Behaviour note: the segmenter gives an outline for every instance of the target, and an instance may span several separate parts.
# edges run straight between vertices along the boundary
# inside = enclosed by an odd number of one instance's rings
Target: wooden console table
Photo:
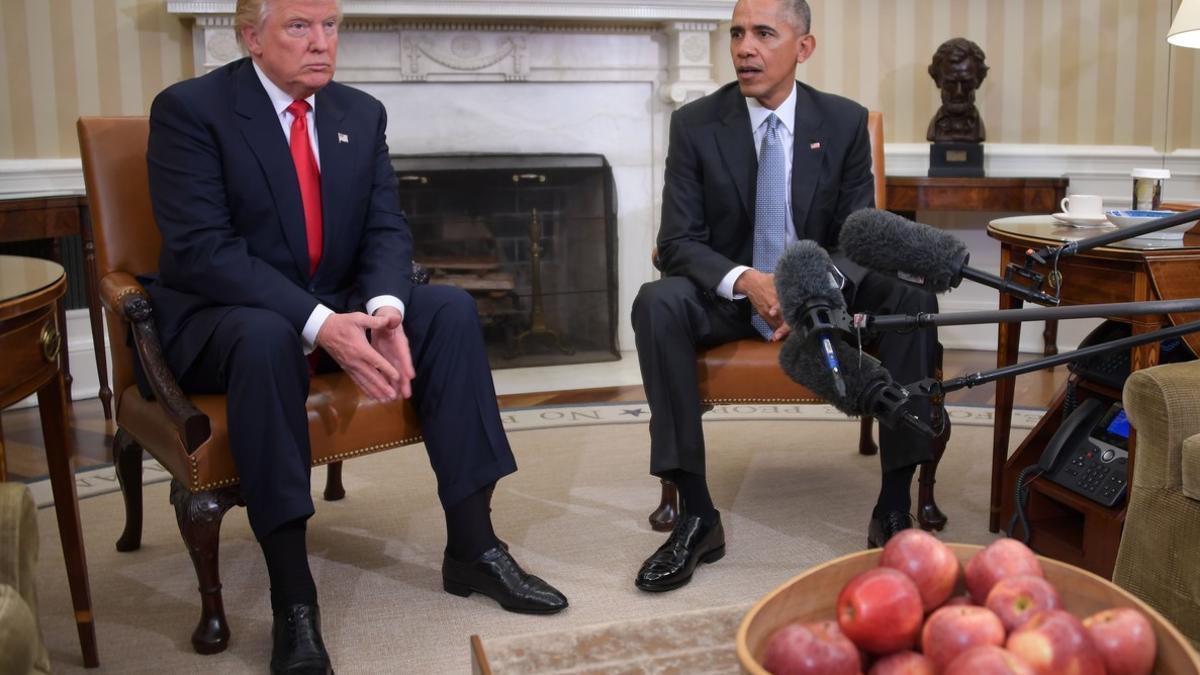
[[[68,579],[85,667],[96,667],[99,663],[84,545],[73,470],[73,449],[67,427],[66,391],[59,356],[64,340],[58,328],[60,299],[65,294],[66,282],[63,268],[54,262],[15,256],[0,256],[0,353],[4,354],[5,366],[0,369],[0,408],[9,406],[32,394],[37,393],[50,478]]]
[[[1069,182],[1067,178],[1019,178],[995,177],[967,178],[907,176],[887,176],[886,181],[888,210],[911,213],[920,210],[945,211],[979,211],[1037,213],[1052,213],[1060,210],[1059,205],[1066,192]]]
[[[1060,211],[1060,202],[1066,195],[1069,182],[1067,178],[989,177],[968,178],[950,177],[888,176],[886,182],[888,209],[914,220],[917,210],[1008,212],[1031,214],[1047,214]],[[1043,333],[1044,355],[1057,354],[1057,321],[1046,321]]]
[[[99,394],[106,419],[111,419],[111,404],[112,394],[108,381],[102,314],[98,301],[95,274],[95,254],[90,217],[85,196],[77,194],[31,194],[27,195],[7,195],[0,198],[0,242],[51,240],[51,257],[58,263],[62,263],[59,238],[64,236],[79,235],[82,240],[85,257],[84,282],[100,389]],[[68,389],[68,401],[71,378],[66,350],[62,351],[61,364]],[[59,303],[59,322],[65,348],[67,338],[64,303]]]
[[[1200,235],[1190,234],[1178,240],[1131,239],[1058,259],[1058,269],[1062,276],[1062,305],[1069,305],[1192,298],[1200,292]],[[1033,543],[1044,554],[1085,568],[1106,577],[1111,576],[1124,517],[1124,504],[1109,508],[1051,484],[1035,491],[1060,514],[1056,523],[1047,522],[1044,528],[1032,521]],[[1015,383],[1013,377],[997,380],[989,529],[995,533],[1012,512],[1016,473],[1039,460],[1043,448],[1060,423],[1065,389],[1048,404],[1049,411],[1010,457],[1008,452]],[[1027,249],[1060,244],[1097,234],[1097,230],[1067,227],[1047,215],[992,220],[987,233],[1001,243],[1001,270],[1011,262],[1024,265]],[[998,330],[997,367],[1003,367],[1017,362],[1021,323],[1000,323]],[[1117,318],[1131,325],[1133,335],[1149,332],[1167,325],[1200,320],[1200,312],[1166,315]],[[1157,364],[1158,344],[1151,343],[1131,349],[1131,369],[1136,370]],[[1079,395],[1119,400],[1121,393],[1085,381]],[[999,309],[1019,308],[1022,301],[999,293]],[[1200,334],[1194,333],[1181,337],[1195,353],[1200,353]],[[1129,470],[1134,470],[1136,434],[1130,440]],[[1034,266],[1042,274],[1050,271],[1041,266]]]

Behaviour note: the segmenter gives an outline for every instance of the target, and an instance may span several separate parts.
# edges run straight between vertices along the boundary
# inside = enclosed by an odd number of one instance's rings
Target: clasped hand
[[[415,375],[407,338],[404,332],[400,312],[392,307],[381,307],[374,316],[359,312],[332,314],[326,319],[317,335],[316,344],[330,355],[366,396],[379,401],[390,401],[400,397],[408,399],[412,393],[412,381]]]
[[[774,332],[770,341],[777,341],[786,338],[791,329],[784,319],[777,295],[773,274],[765,273],[751,268],[744,271],[737,279],[734,284],[734,293],[747,296],[753,308],[766,322]]]

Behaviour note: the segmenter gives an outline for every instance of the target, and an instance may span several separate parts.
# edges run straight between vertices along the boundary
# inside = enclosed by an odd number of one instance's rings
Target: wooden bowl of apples
[[[981,573],[983,556],[978,564],[967,564],[986,547],[966,544],[945,544],[941,554],[951,562],[944,562],[938,583],[944,591],[934,591],[932,600],[927,592],[933,582],[905,570],[910,579],[918,580],[910,587],[918,593],[915,620],[889,617],[873,626],[860,623],[871,618],[869,606],[851,606],[853,586],[848,586],[869,570],[901,567],[896,562],[901,546],[892,546],[882,568],[883,549],[868,550],[844,556],[814,567],[791,579],[764,597],[751,608],[740,624],[736,638],[737,655],[744,673],[767,675],[773,672],[913,672],[998,672],[1005,673],[1041,672],[1051,668],[1044,662],[1033,668],[1025,658],[1031,656],[1014,643],[1016,633],[1037,631],[1034,626],[1051,614],[1071,614],[1064,620],[1076,623],[1076,630],[1095,637],[1095,641],[1082,639],[1089,644],[1099,644],[1102,639],[1126,643],[1118,647],[1108,644],[1108,653],[1094,658],[1092,672],[1105,673],[1105,664],[1111,671],[1182,675],[1200,675],[1200,657],[1184,636],[1154,609],[1106,579],[1076,567],[1033,554],[1021,545],[1029,558],[1038,562],[1044,577],[1056,593],[1057,611],[1041,611],[1040,607],[1017,606],[1029,614],[1017,623],[1000,608],[996,613],[982,611],[981,604],[996,609],[990,598],[971,601],[972,596],[987,595],[1006,574],[999,570],[981,588],[980,575],[992,574],[992,569]],[[987,620],[994,623],[991,645],[996,645],[996,630],[1000,630],[998,646],[983,646],[977,641],[970,657],[979,657],[972,666],[963,669],[962,662],[973,660],[965,656],[951,667],[944,661],[925,660],[937,658],[934,631],[936,614],[976,612],[992,615]],[[869,649],[863,647],[863,635],[867,643],[896,626],[906,626],[910,646],[893,652],[894,646]],[[1106,614],[1102,622],[1112,622],[1096,634],[1097,619],[1083,620],[1113,608],[1134,608],[1146,619],[1135,618],[1143,628],[1122,624],[1132,613],[1125,610]],[[1051,632],[1025,642],[1043,650],[1060,650],[1069,640]],[[792,664],[808,664],[801,667],[781,667],[780,652],[787,650],[806,650],[803,659],[794,658]],[[1141,648],[1142,665],[1115,667],[1112,659],[1122,659]],[[856,656],[848,656],[855,664],[835,663],[838,650],[856,652]],[[1019,548],[1014,540],[999,540],[987,548]],[[904,540],[907,546],[928,544],[922,536],[914,534]],[[865,575],[882,577],[883,581],[875,581],[877,586],[896,575],[890,570]],[[910,602],[909,616],[913,599],[902,596],[913,591],[904,590],[892,604]],[[1140,633],[1144,644],[1129,646],[1129,635]],[[945,581],[947,564],[957,569],[952,582]],[[948,605],[977,605],[973,607],[938,608],[947,604],[947,597],[953,598]],[[1004,659],[1007,666],[994,666],[989,659]],[[913,654],[922,650],[925,641],[931,643],[925,654]],[[957,651],[947,657],[951,662],[963,652]],[[913,659],[901,666],[901,659]],[[1003,617],[1002,627],[995,619]],[[1151,632],[1154,640],[1144,639]],[[1089,666],[1084,665],[1081,670],[1087,673]],[[1109,618],[1121,614],[1121,620]],[[1003,595],[998,589],[992,596]],[[860,609],[856,616],[850,609]],[[866,586],[859,582],[858,591]],[[965,651],[968,646],[955,647]]]

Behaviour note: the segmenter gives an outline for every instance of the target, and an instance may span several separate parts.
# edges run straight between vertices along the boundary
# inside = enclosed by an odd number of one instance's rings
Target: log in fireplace
[[[432,282],[460,286],[476,299],[493,368],[617,360],[617,280],[616,211],[611,167],[601,155],[398,155],[391,157],[399,185],[401,205],[413,230],[415,260],[430,269]]]

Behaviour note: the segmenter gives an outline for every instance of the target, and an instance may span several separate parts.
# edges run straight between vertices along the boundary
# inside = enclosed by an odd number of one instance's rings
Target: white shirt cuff
[[[747,297],[743,294],[734,294],[734,284],[741,274],[752,268],[742,265],[734,267],[730,272],[729,271],[721,281],[716,288],[716,292],[719,296],[729,300],[737,300]]]
[[[373,315],[375,311],[382,307],[388,306],[396,308],[400,312],[402,320],[405,314],[405,307],[403,302],[397,297],[390,295],[380,295],[370,299],[365,303],[365,307],[367,314]]]
[[[316,347],[316,342],[318,334],[326,319],[334,313],[331,309],[319,303],[311,313],[302,330],[302,336],[304,344],[304,352],[307,354],[312,352]]]

